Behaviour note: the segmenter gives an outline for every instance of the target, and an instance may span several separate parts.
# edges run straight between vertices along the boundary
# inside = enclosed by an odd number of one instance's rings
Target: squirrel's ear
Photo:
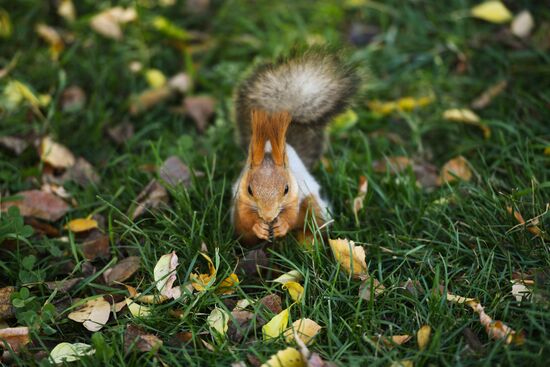
[[[252,133],[250,147],[250,153],[251,163],[253,166],[257,166],[261,164],[264,158],[265,152],[265,146],[268,139],[266,128],[269,122],[268,119],[269,119],[268,115],[265,111],[253,109],[251,112],[251,119]]]
[[[269,130],[269,139],[271,143],[272,149],[272,154],[273,160],[275,164],[281,166],[285,164],[285,160],[286,133],[291,120],[291,116],[288,112],[284,111],[282,112],[278,112],[271,115],[268,128]]]

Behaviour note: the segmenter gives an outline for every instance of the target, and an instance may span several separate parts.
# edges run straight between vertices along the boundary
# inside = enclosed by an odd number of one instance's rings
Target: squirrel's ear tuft
[[[265,111],[253,109],[251,112],[251,116],[252,134],[251,138],[250,151],[251,163],[253,166],[257,166],[261,164],[264,158],[265,152],[265,146],[268,139],[267,131],[267,127],[269,124],[269,116]]]
[[[270,133],[268,133],[272,148],[272,157],[275,164],[280,166],[284,165],[285,158],[286,133],[291,120],[291,116],[288,112],[284,111],[272,114],[269,119],[269,125],[265,127],[267,127]]]

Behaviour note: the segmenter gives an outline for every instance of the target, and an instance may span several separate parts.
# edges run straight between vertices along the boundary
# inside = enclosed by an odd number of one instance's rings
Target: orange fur
[[[253,166],[257,166],[261,164],[264,158],[265,152],[265,145],[268,140],[271,142],[272,150],[272,157],[275,164],[281,167],[285,162],[285,155],[286,133],[291,120],[290,114],[286,111],[269,114],[262,110],[255,109],[251,111],[252,130],[252,134],[250,150],[251,162]]]
[[[252,134],[250,148],[250,152],[251,164],[254,166],[259,166],[262,162],[264,158],[265,152],[265,146],[267,141],[269,137],[267,128],[266,128],[269,122],[269,116],[265,111],[253,109],[251,112]]]
[[[289,113],[285,111],[273,113],[270,117],[269,125],[265,127],[270,131],[268,133],[272,148],[272,158],[276,165],[280,166],[284,165],[286,158],[285,150],[286,138],[286,133],[289,125],[291,121],[291,117]]]

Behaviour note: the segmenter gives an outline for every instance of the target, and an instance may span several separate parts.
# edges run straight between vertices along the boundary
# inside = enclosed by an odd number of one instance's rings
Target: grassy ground
[[[550,266],[549,240],[531,235],[506,212],[507,205],[518,209],[526,219],[542,214],[550,198],[550,157],[543,152],[550,143],[550,59],[537,31],[548,25],[549,10],[542,1],[510,1],[514,13],[528,7],[536,20],[535,36],[522,42],[503,32],[506,27],[468,18],[469,1],[358,1],[356,6],[341,7],[339,1],[214,2],[205,13],[190,14],[181,3],[171,7],[145,6],[156,1],[137,1],[140,21],[125,25],[123,41],[107,40],[89,29],[90,16],[109,5],[109,1],[77,1],[78,20],[70,25],[55,14],[54,1],[19,1],[0,4],[10,15],[15,32],[1,43],[0,65],[5,65],[17,54],[17,65],[0,83],[3,87],[10,78],[23,81],[39,93],[50,93],[54,101],[42,110],[44,118],[33,117],[25,107],[0,115],[1,135],[50,135],[96,167],[102,183],[83,189],[69,182],[65,187],[79,203],[69,215],[54,225],[60,229],[67,220],[98,212],[106,218],[112,259],[138,254],[142,259],[141,268],[128,283],[152,288],[153,267],[160,256],[174,250],[180,258],[179,277],[183,282],[202,260],[197,257],[203,241],[212,255],[219,248],[221,276],[230,274],[245,250],[238,245],[229,226],[230,185],[240,169],[245,153],[234,143],[231,116],[231,90],[253,61],[282,55],[293,46],[320,41],[348,47],[349,55],[369,77],[354,108],[360,120],[352,129],[331,134],[326,164],[314,170],[335,210],[329,236],[350,238],[366,247],[369,272],[388,289],[371,302],[358,298],[359,283],[341,272],[322,239],[312,251],[304,251],[291,236],[268,250],[273,265],[285,270],[296,269],[304,274],[305,298],[292,308],[292,318],[309,317],[324,327],[311,349],[338,365],[390,365],[392,361],[411,360],[416,365],[543,365],[550,355],[550,310],[544,293],[534,301],[519,303],[512,297],[510,281],[515,273],[537,274],[537,287],[549,287],[548,276],[539,275]],[[251,336],[240,344],[212,340],[205,319],[212,309],[230,299],[257,298],[276,292],[288,306],[291,299],[272,283],[241,277],[242,285],[234,296],[219,296],[214,291],[156,306],[151,317],[136,320],[124,314],[114,318],[93,339],[99,353],[80,362],[84,365],[228,365],[254,355],[262,362],[286,345],[283,340],[265,342]],[[69,277],[81,275],[83,258],[76,247],[53,238],[30,237],[28,243],[20,241],[9,252],[0,245],[1,286],[28,287],[36,300],[17,310],[18,321],[10,320],[9,325],[33,324],[33,345],[14,360],[20,364],[47,364],[45,360],[35,362],[33,354],[63,341],[92,343],[92,333],[67,318],[62,309],[47,317],[42,306],[68,297],[50,292],[42,282]],[[169,112],[179,101],[175,98],[135,117],[128,114],[129,97],[148,88],[143,75],[132,73],[127,66],[135,60],[169,75],[186,70],[195,80],[193,94],[216,97],[216,116],[205,134],[198,134],[191,119]],[[204,172],[187,190],[173,190],[170,209],[130,221],[125,211],[154,174],[143,169],[144,165],[159,165],[170,155],[178,155],[191,169]],[[372,161],[397,154],[425,159],[439,167],[455,156],[464,155],[473,169],[473,180],[426,191],[417,187],[411,170],[395,176],[373,172]],[[0,191],[5,195],[37,187],[42,169],[34,150],[30,149],[18,157],[0,149]],[[451,293],[479,299],[489,315],[525,333],[525,345],[515,346],[489,339],[475,314],[468,307],[449,303],[439,293],[440,286]],[[489,86],[506,78],[509,87],[479,114],[493,133],[485,140],[478,128],[442,120],[443,110],[466,106]],[[208,47],[191,55],[188,48],[153,29],[152,18],[161,14],[184,29],[205,32],[210,38]],[[136,323],[165,341],[157,356],[124,351],[123,334],[127,323]],[[435,96],[434,104],[412,111],[380,117],[366,107],[369,99],[392,100],[406,96],[420,97]],[[433,327],[429,347],[421,352],[414,341],[392,349],[376,350],[367,340],[374,335],[414,334],[424,323]],[[53,63],[47,45],[37,37],[33,27],[40,21],[74,33],[74,40]],[[117,260],[100,260],[93,263],[97,270],[69,292],[70,299],[120,291],[102,284],[100,274]],[[67,85],[79,85],[87,92],[86,108],[73,113],[61,112],[57,101]],[[105,129],[127,120],[134,123],[136,134],[120,147],[106,137]],[[376,25],[374,37],[369,44],[354,45],[349,42],[350,23]],[[351,209],[360,175],[368,177],[369,191],[357,222]],[[467,327],[478,337],[484,347],[473,353],[463,332]],[[399,288],[408,278],[419,282],[420,294],[413,296]],[[194,337],[189,344],[170,342],[177,332],[190,331]],[[23,260],[28,254],[37,257],[28,279]],[[397,144],[387,138],[388,132],[399,134],[404,143]],[[179,319],[169,315],[171,309],[182,309],[186,317]],[[549,215],[540,217],[540,229],[549,229]],[[199,337],[214,345],[215,352],[203,347]],[[384,133],[368,137],[374,130]]]

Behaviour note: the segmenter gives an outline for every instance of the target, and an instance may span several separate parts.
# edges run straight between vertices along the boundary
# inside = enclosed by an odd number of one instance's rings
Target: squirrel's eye
[[[284,195],[288,194],[289,190],[289,188],[288,184],[286,185],[285,186],[284,191]]]
[[[248,185],[248,192],[250,196],[254,196],[253,195],[252,189],[250,185]]]

